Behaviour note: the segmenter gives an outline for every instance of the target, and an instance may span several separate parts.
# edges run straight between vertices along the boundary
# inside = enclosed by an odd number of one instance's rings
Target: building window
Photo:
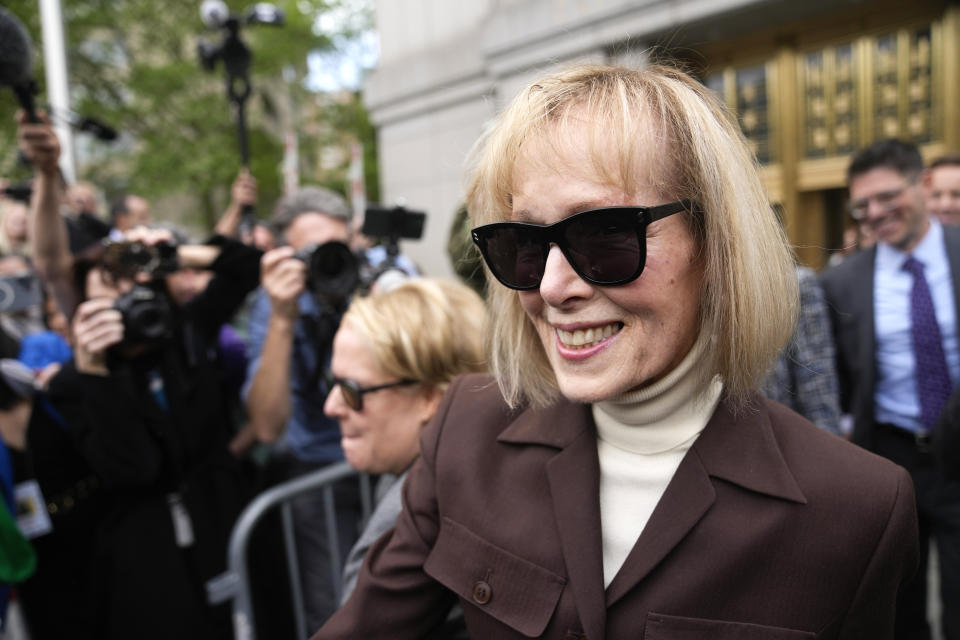
[[[933,108],[933,86],[931,30],[929,26],[881,35],[874,39],[872,47],[873,59],[872,77],[874,84],[873,98],[874,106],[873,134],[875,139],[896,137],[910,140],[916,143],[928,143],[935,139]]]
[[[900,134],[898,101],[899,96],[898,87],[898,39],[895,33],[880,36],[875,39],[873,45],[873,94],[874,112],[873,135],[874,139],[895,138]]]
[[[740,68],[735,71],[736,93],[736,110],[741,127],[752,150],[761,164],[768,164],[771,160],[771,152],[766,70],[764,64],[751,67]]]
[[[933,122],[932,75],[932,51],[930,26],[910,32],[909,47],[909,76],[907,89],[908,103],[906,124],[907,134],[914,142],[921,143],[931,142],[934,138]]]
[[[718,95],[737,115],[738,121],[750,147],[760,164],[769,164],[776,160],[772,140],[773,136],[770,111],[769,83],[767,65],[763,64],[731,68],[709,75],[704,80],[704,84]]]
[[[846,43],[801,54],[799,79],[803,110],[802,123],[804,144],[803,149],[804,157],[812,159],[851,152],[859,146],[858,85],[855,70],[856,58],[853,43]]]

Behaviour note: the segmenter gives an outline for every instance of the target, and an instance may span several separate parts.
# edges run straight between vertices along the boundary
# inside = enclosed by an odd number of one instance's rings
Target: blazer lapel
[[[605,608],[602,568],[602,547],[599,506],[599,467],[595,430],[588,406],[565,403],[542,411],[524,413],[502,433],[498,440],[502,442],[543,445],[559,448],[559,452],[547,462],[546,469],[556,522],[569,581],[585,636],[592,638],[605,638]]]
[[[585,634],[589,638],[605,638],[605,611],[602,564],[602,546],[599,505],[599,467],[595,434],[588,430],[573,443],[548,462],[547,469],[557,526],[570,582]]]
[[[698,457],[690,452],[685,456],[632,550],[606,591],[606,607],[611,606],[648,575],[686,535],[702,517],[715,501],[716,495],[712,482]]]
[[[863,374],[865,379],[859,382],[860,396],[857,400],[858,406],[855,410],[855,419],[861,428],[861,433],[856,434],[855,441],[859,436],[861,442],[872,439],[872,435],[863,432],[865,425],[873,423],[874,381],[876,376],[875,365],[875,329],[874,294],[876,247],[872,247],[859,267],[858,282],[851,290],[851,294],[854,298],[854,308],[863,310],[858,328],[859,362],[859,369]]]
[[[800,503],[806,500],[784,460],[774,437],[766,410],[761,402],[751,401],[735,415],[727,400],[722,400],[702,433],[685,456],[625,562],[607,589],[606,606],[611,606],[641,581],[674,549],[713,506],[717,496],[712,478],[719,478],[749,490]]]

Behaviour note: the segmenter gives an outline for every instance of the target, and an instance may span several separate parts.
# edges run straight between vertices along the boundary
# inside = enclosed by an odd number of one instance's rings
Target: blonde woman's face
[[[639,278],[623,286],[594,286],[579,277],[556,246],[551,247],[540,289],[518,292],[522,306],[539,335],[563,396],[575,401],[594,402],[649,385],[663,377],[680,363],[697,339],[698,311],[703,276],[696,245],[681,215],[673,215],[648,226],[646,266]],[[544,161],[544,153],[553,153],[548,145],[531,145],[515,169],[512,219],[546,225],[583,211],[610,206],[649,206],[663,204],[676,198],[660,196],[653,188],[641,186],[635,194],[628,194],[585,169],[592,166],[586,138],[575,134],[562,151]]]
[[[364,394],[362,398],[362,409],[358,412],[347,405],[338,385],[329,392],[323,411],[330,417],[339,421],[342,436],[341,443],[347,462],[357,470],[377,474],[385,473],[400,474],[415,460],[419,450],[419,436],[422,426],[432,415],[434,405],[430,403],[418,385],[384,389]],[[371,387],[396,381],[381,371],[373,352],[362,335],[348,324],[342,324],[334,338],[331,371],[336,378],[354,380],[360,387]]]

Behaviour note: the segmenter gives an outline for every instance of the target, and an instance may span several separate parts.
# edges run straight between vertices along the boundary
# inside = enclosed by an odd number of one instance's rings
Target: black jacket
[[[79,452],[96,474],[110,500],[110,509],[99,528],[96,545],[95,613],[102,638],[203,638],[230,637],[229,617],[224,606],[214,610],[206,605],[204,583],[224,568],[226,544],[233,523],[248,497],[241,468],[225,447],[235,432],[229,398],[217,352],[217,334],[259,282],[259,251],[220,237],[211,241],[223,249],[210,268],[215,274],[206,290],[175,314],[172,337],[145,355],[129,360],[113,360],[109,376],[80,374],[70,362],[51,384],[50,397],[64,419]]]

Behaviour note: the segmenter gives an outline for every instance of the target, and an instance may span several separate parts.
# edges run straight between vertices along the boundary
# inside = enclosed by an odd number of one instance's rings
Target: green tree
[[[350,161],[349,146],[354,140],[362,144],[365,193],[367,202],[379,202],[380,197],[376,142],[376,132],[370,120],[360,91],[345,91],[329,96],[318,104],[317,119],[323,124],[315,131],[301,139],[302,156],[306,158],[307,166],[302,167],[301,174],[313,176],[323,185],[342,193],[348,193],[348,174]],[[326,146],[344,150],[337,167],[323,169],[318,166],[315,160]]]
[[[73,110],[100,118],[125,133],[119,141],[110,145],[83,139],[79,176],[104,187],[109,195],[126,189],[156,199],[175,194],[188,195],[184,211],[159,211],[193,227],[211,229],[226,202],[227,190],[240,165],[235,119],[226,96],[225,72],[221,63],[212,74],[201,69],[196,51],[199,36],[219,43],[219,32],[204,33],[198,10],[200,2],[156,2],[152,0],[63,0]],[[287,17],[285,26],[245,26],[240,35],[253,54],[251,73],[253,93],[247,103],[251,170],[259,181],[262,213],[268,211],[281,190],[279,168],[282,158],[282,124],[287,113],[283,106],[291,94],[294,101],[307,100],[303,79],[307,72],[307,53],[328,50],[370,27],[369,5],[349,0],[278,0]],[[0,91],[0,175],[16,174],[14,113],[17,107],[11,91]],[[34,37],[36,82],[43,83],[37,3],[23,1],[12,8]],[[316,26],[321,15],[331,11],[352,14],[338,33],[320,33]],[[227,1],[232,10],[239,12],[254,2]],[[281,80],[284,69],[292,70],[293,82]]]

